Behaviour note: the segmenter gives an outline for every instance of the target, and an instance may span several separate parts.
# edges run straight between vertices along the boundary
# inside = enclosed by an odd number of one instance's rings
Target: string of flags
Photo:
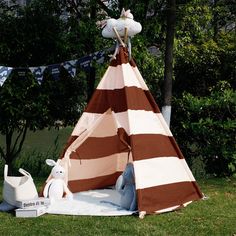
[[[13,70],[17,70],[19,76],[24,75],[26,71],[30,70],[33,75],[39,84],[41,84],[42,83],[44,71],[47,69],[48,71],[52,76],[55,80],[59,79],[60,73],[60,68],[63,67],[67,70],[70,75],[70,76],[75,77],[77,68],[79,67],[87,71],[90,69],[91,63],[92,61],[96,61],[97,63],[101,64],[104,62],[105,58],[105,54],[106,50],[102,51],[99,51],[81,58],[73,60],[66,61],[61,63],[43,66],[30,67],[24,68],[16,68],[4,66],[0,66],[0,87],[2,86],[9,76]],[[108,51],[110,50],[109,48]]]

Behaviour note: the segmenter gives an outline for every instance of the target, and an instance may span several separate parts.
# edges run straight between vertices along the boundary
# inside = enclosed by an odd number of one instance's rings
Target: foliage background
[[[177,0],[177,11],[176,34],[174,48],[174,68],[172,112],[171,129],[194,174],[198,177],[235,175],[236,171],[235,112],[236,100],[235,96],[236,66],[236,45],[235,8],[232,0],[193,0],[189,1]],[[166,28],[166,0],[136,1],[113,1],[113,7],[107,7],[100,1],[79,1],[33,0],[24,8],[17,5],[5,6],[4,1],[0,1],[0,26],[1,30],[0,51],[0,64],[15,67],[46,65],[81,57],[90,53],[112,46],[112,41],[101,38],[101,30],[96,23],[107,16],[118,17],[122,7],[132,10],[135,19],[143,24],[143,32],[132,39],[132,54],[157,103],[161,106],[163,97],[162,93],[164,70],[164,59]],[[73,80],[65,71],[61,71],[61,79],[55,82],[46,71],[43,85],[39,87],[29,74],[24,78],[19,80],[12,75],[0,90],[0,131],[2,135],[0,141],[2,164],[6,148],[5,141],[6,133],[12,133],[12,144],[16,139],[17,135],[27,126],[27,130],[37,131],[50,128],[53,135],[55,129],[74,125],[79,117],[94,88],[102,76],[108,64],[108,55],[106,62],[103,66],[94,65],[96,74],[95,81],[90,80],[92,75],[81,70]],[[63,142],[59,144],[57,138],[53,136],[52,147],[50,151],[42,152],[38,147],[25,154],[26,146],[23,146],[24,152],[17,152],[17,147],[13,153],[14,168],[24,165],[36,173],[45,174],[43,167],[44,159],[50,156],[57,159],[66,137],[62,137]],[[159,50],[157,54],[151,54],[149,50],[150,45]]]

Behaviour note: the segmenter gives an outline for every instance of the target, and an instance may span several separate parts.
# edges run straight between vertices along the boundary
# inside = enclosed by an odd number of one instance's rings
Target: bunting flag
[[[36,67],[29,67],[30,70],[36,79],[39,84],[40,84],[42,83],[44,70],[46,69],[46,66],[40,66]]]
[[[48,65],[47,68],[49,72],[52,76],[54,80],[58,80],[60,75],[60,66],[62,65],[58,64],[54,64],[52,65]]]
[[[100,64],[104,63],[105,57],[105,51],[97,51],[99,52],[95,52],[92,56],[92,59],[96,61],[96,62]]]
[[[11,67],[0,66],[0,86],[2,86],[10,74],[13,68]]]
[[[0,66],[0,86],[2,86],[10,74],[13,69],[18,71],[22,71],[17,75],[22,76],[21,73],[23,73],[22,70],[30,70],[39,84],[41,84],[43,79],[43,76],[45,69],[48,69],[49,73],[52,75],[53,79],[58,80],[60,76],[60,67],[63,66],[73,78],[76,74],[76,68],[79,66],[86,71],[89,71],[91,66],[91,61],[95,61],[100,64],[104,63],[105,57],[105,52],[109,51],[112,49],[108,49],[103,51],[98,51],[94,53],[88,55],[79,59],[71,60],[63,62],[62,63],[43,66],[30,67],[24,68],[14,68],[10,67]]]
[[[90,66],[92,58],[91,55],[88,55],[88,56],[81,58],[77,61],[77,65],[81,67],[82,69],[86,70],[86,71],[90,69]]]
[[[25,68],[21,67],[23,68],[13,68],[14,72],[14,74],[17,73],[17,76],[21,78],[25,78],[27,75],[28,72],[29,74],[29,68]]]
[[[71,60],[69,61],[63,62],[62,65],[68,72],[72,77],[75,77],[76,73],[76,68],[77,60]]]

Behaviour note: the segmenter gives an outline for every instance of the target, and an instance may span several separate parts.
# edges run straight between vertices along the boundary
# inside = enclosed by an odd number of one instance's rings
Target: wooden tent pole
[[[113,27],[113,30],[116,35],[117,38],[120,43],[124,48],[125,46],[125,45],[120,36],[115,27]]]
[[[124,38],[124,43],[127,44],[128,38],[128,29],[129,28],[125,27]]]

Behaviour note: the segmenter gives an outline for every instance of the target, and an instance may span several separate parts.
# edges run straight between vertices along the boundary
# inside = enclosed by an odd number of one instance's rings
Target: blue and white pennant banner
[[[0,85],[1,87],[4,83],[6,79],[7,79],[11,72],[13,68],[11,67],[0,66]]]
[[[73,78],[76,74],[76,70],[77,66],[79,66],[83,69],[87,71],[90,69],[91,63],[93,61],[95,61],[100,64],[104,63],[105,57],[105,51],[99,51],[79,59],[71,60],[63,62],[58,64],[54,64],[45,66],[39,66],[35,67],[23,68],[21,69],[29,69],[34,76],[40,85],[41,84],[43,79],[43,75],[46,68],[53,77],[55,80],[59,79],[60,73],[60,67],[63,66]],[[13,69],[19,69],[17,68],[8,67],[4,66],[0,66],[0,86],[2,86],[10,74]]]
[[[100,64],[104,63],[105,57],[105,51],[97,51],[99,52],[94,52],[96,53],[92,54],[92,59],[96,61],[96,62]]]
[[[48,65],[47,68],[50,74],[52,75],[53,79],[58,80],[60,75],[60,64],[54,64],[52,65]]]
[[[76,73],[76,68],[77,60],[71,60],[69,61],[63,62],[62,65],[68,72],[72,77],[75,77]]]
[[[39,84],[41,84],[43,79],[43,74],[45,70],[47,67],[45,66],[41,66],[37,67],[29,67],[29,68],[31,72],[34,76]]]
[[[89,54],[88,56],[81,58],[77,61],[77,66],[79,66],[83,69],[85,70],[89,70],[92,58]]]

